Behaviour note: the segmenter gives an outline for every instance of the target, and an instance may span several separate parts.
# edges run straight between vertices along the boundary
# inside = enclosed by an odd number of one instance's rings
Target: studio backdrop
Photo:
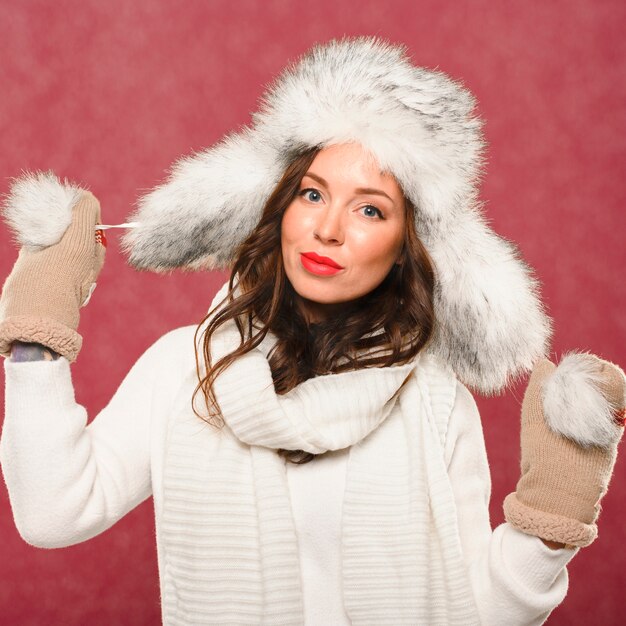
[[[588,350],[626,367],[625,205],[626,121],[626,4],[617,0],[556,0],[544,2],[406,0],[228,1],[110,0],[0,1],[0,193],[24,170],[48,170],[88,187],[100,199],[104,223],[123,223],[140,194],[162,181],[174,159],[205,147],[248,122],[263,89],[286,64],[316,43],[347,35],[376,35],[406,46],[415,64],[442,70],[465,84],[476,96],[489,145],[481,196],[492,228],[517,244],[541,282],[543,299],[555,325],[551,357],[557,361],[567,349]],[[159,595],[152,503],[143,503],[107,532],[83,544],[60,550],[33,549],[20,538],[13,521],[4,483],[0,488],[0,624],[111,624],[135,626],[160,622]],[[85,343],[72,370],[77,399],[93,418],[103,408],[137,357],[162,334],[179,326],[198,324],[226,274],[217,271],[159,276],[130,269],[120,251],[117,231],[108,231],[107,259],[91,301],[82,311],[79,330]],[[551,616],[549,624],[622,624],[625,581],[626,453],[623,448],[599,521],[599,539],[571,562],[569,595]],[[519,477],[519,411],[526,381],[522,381],[498,398],[477,398],[483,421],[493,483],[491,510],[493,527],[503,521],[502,502]],[[6,279],[18,254],[4,223],[0,227],[0,278]]]

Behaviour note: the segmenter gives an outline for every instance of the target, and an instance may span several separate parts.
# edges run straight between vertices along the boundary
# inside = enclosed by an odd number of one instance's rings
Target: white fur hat
[[[126,234],[121,242],[133,267],[163,273],[177,268],[206,269],[229,266],[237,247],[257,225],[266,201],[291,160],[304,149],[346,142],[358,142],[371,151],[382,169],[393,174],[416,209],[416,230],[434,262],[436,276],[435,305],[436,327],[427,349],[448,362],[462,382],[484,393],[499,391],[517,376],[530,369],[537,360],[546,355],[551,326],[539,299],[537,281],[513,244],[497,236],[486,224],[477,196],[483,144],[480,122],[474,111],[475,100],[467,90],[442,73],[413,66],[404,49],[370,37],[339,40],[315,47],[296,63],[287,67],[265,93],[250,125],[209,148],[175,162],[168,180],[141,198],[131,219],[140,225]]]
[[[538,297],[538,283],[513,244],[497,236],[487,225],[479,209],[478,190],[483,140],[472,94],[443,73],[413,66],[404,49],[368,36],[318,45],[285,70],[262,96],[260,108],[253,116],[252,125],[201,152],[177,161],[167,181],[140,199],[138,209],[130,218],[142,224],[125,235],[123,242],[131,266],[162,272],[176,268],[203,269],[229,266],[235,249],[257,225],[266,201],[290,161],[304,149],[345,142],[358,142],[374,154],[382,170],[392,173],[416,209],[417,232],[434,261],[436,276],[435,308],[436,328],[429,349],[450,364],[463,382],[485,394],[499,390],[546,354],[551,326]]]

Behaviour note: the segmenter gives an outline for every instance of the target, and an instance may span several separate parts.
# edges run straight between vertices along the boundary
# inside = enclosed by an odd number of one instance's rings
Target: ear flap
[[[124,235],[121,242],[123,251],[127,253],[129,264],[137,269],[165,272],[178,268],[189,270],[224,268],[229,266],[238,247],[247,237],[259,221],[264,206],[273,189],[280,179],[284,166],[276,151],[255,132],[247,128],[240,133],[231,135],[212,147],[189,157],[182,158],[174,165],[167,181],[138,200],[138,207],[129,220],[139,222],[138,226]]]
[[[512,379],[532,369],[534,363],[546,354],[551,334],[551,322],[543,310],[539,295],[539,284],[513,244],[495,234],[487,225],[477,210],[462,211],[453,223],[444,231],[430,236],[427,246],[436,267],[435,313],[436,327],[429,350],[449,362],[460,379],[469,386],[485,394],[497,392],[510,383]]]

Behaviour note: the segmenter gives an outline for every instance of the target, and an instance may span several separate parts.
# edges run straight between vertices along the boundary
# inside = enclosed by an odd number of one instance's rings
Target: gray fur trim
[[[486,395],[503,388],[531,369],[536,361],[545,355],[548,349],[551,330],[551,319],[544,313],[539,296],[539,285],[531,269],[522,259],[516,247],[510,242],[498,236],[488,227],[480,214],[468,211],[459,215],[454,223],[436,237],[426,238],[424,242],[434,262],[436,274],[435,303],[435,332],[428,349],[437,354],[451,365],[462,382]]]
[[[49,246],[59,241],[71,222],[72,209],[82,192],[81,188],[66,181],[62,182],[51,172],[27,172],[20,177],[13,179],[11,187],[3,202],[2,212],[6,222],[11,230],[18,245],[35,249]]]
[[[616,425],[613,419],[613,408],[598,387],[598,383],[602,381],[601,369],[603,361],[588,353],[576,353],[572,352],[564,356],[555,371],[545,380],[542,391],[542,403],[547,424],[553,430],[575,441],[583,446],[595,445],[605,448],[609,447],[619,440],[622,435],[623,429]]]
[[[483,146],[480,120],[474,113],[475,101],[471,93],[443,73],[413,66],[403,46],[395,46],[373,37],[359,37],[316,46],[297,63],[288,67],[262,97],[260,110],[253,116],[254,126],[277,151],[287,154],[288,161],[301,146],[320,146],[350,142],[358,142],[374,154],[382,170],[391,172],[426,221],[443,226],[452,222],[458,213],[474,204]]]
[[[237,246],[245,240],[259,221],[265,202],[280,178],[286,163],[281,159],[249,129],[237,134],[231,135],[210,149],[180,160],[174,165],[168,180],[140,199],[137,209],[128,220],[140,222],[140,226],[124,234],[121,240],[122,250],[128,254],[129,263],[137,269],[165,272],[178,268],[193,270],[227,267],[232,261]]]
[[[434,261],[436,276],[435,310],[436,328],[428,349],[449,363],[463,383],[486,394],[500,390],[547,353],[551,328],[539,298],[539,284],[513,244],[497,236],[486,224],[476,197],[483,144],[480,120],[475,116],[473,95],[442,73],[413,66],[404,49],[367,36],[317,46],[279,76],[264,96],[251,126],[196,154],[177,161],[167,181],[140,199],[130,220],[141,224],[122,236],[122,248],[136,269],[166,272],[178,268],[191,270],[230,266],[237,249],[258,223],[263,207],[286,166],[298,152],[311,147],[354,141],[371,150],[381,168],[392,173],[416,208],[416,230]]]

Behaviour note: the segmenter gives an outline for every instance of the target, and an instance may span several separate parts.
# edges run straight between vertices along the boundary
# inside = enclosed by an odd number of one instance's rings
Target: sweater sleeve
[[[489,505],[491,481],[480,416],[473,397],[464,385],[457,383],[456,401],[450,418],[445,452],[449,475],[456,501],[461,543],[479,614],[484,625],[531,626],[543,624],[553,609],[561,603],[567,592],[568,580],[566,565],[578,551],[567,549],[551,550],[538,538],[522,533],[505,522],[492,531],[489,518]]]
[[[17,529],[26,542],[39,547],[54,548],[75,544],[101,533],[151,494],[150,432],[152,420],[165,413],[175,393],[181,337],[189,335],[189,326],[164,335],[138,359],[108,404],[89,425],[86,409],[75,401],[69,362],[63,356],[54,361],[16,362],[5,360],[6,391],[5,398],[5,416],[0,443],[0,460]]]

